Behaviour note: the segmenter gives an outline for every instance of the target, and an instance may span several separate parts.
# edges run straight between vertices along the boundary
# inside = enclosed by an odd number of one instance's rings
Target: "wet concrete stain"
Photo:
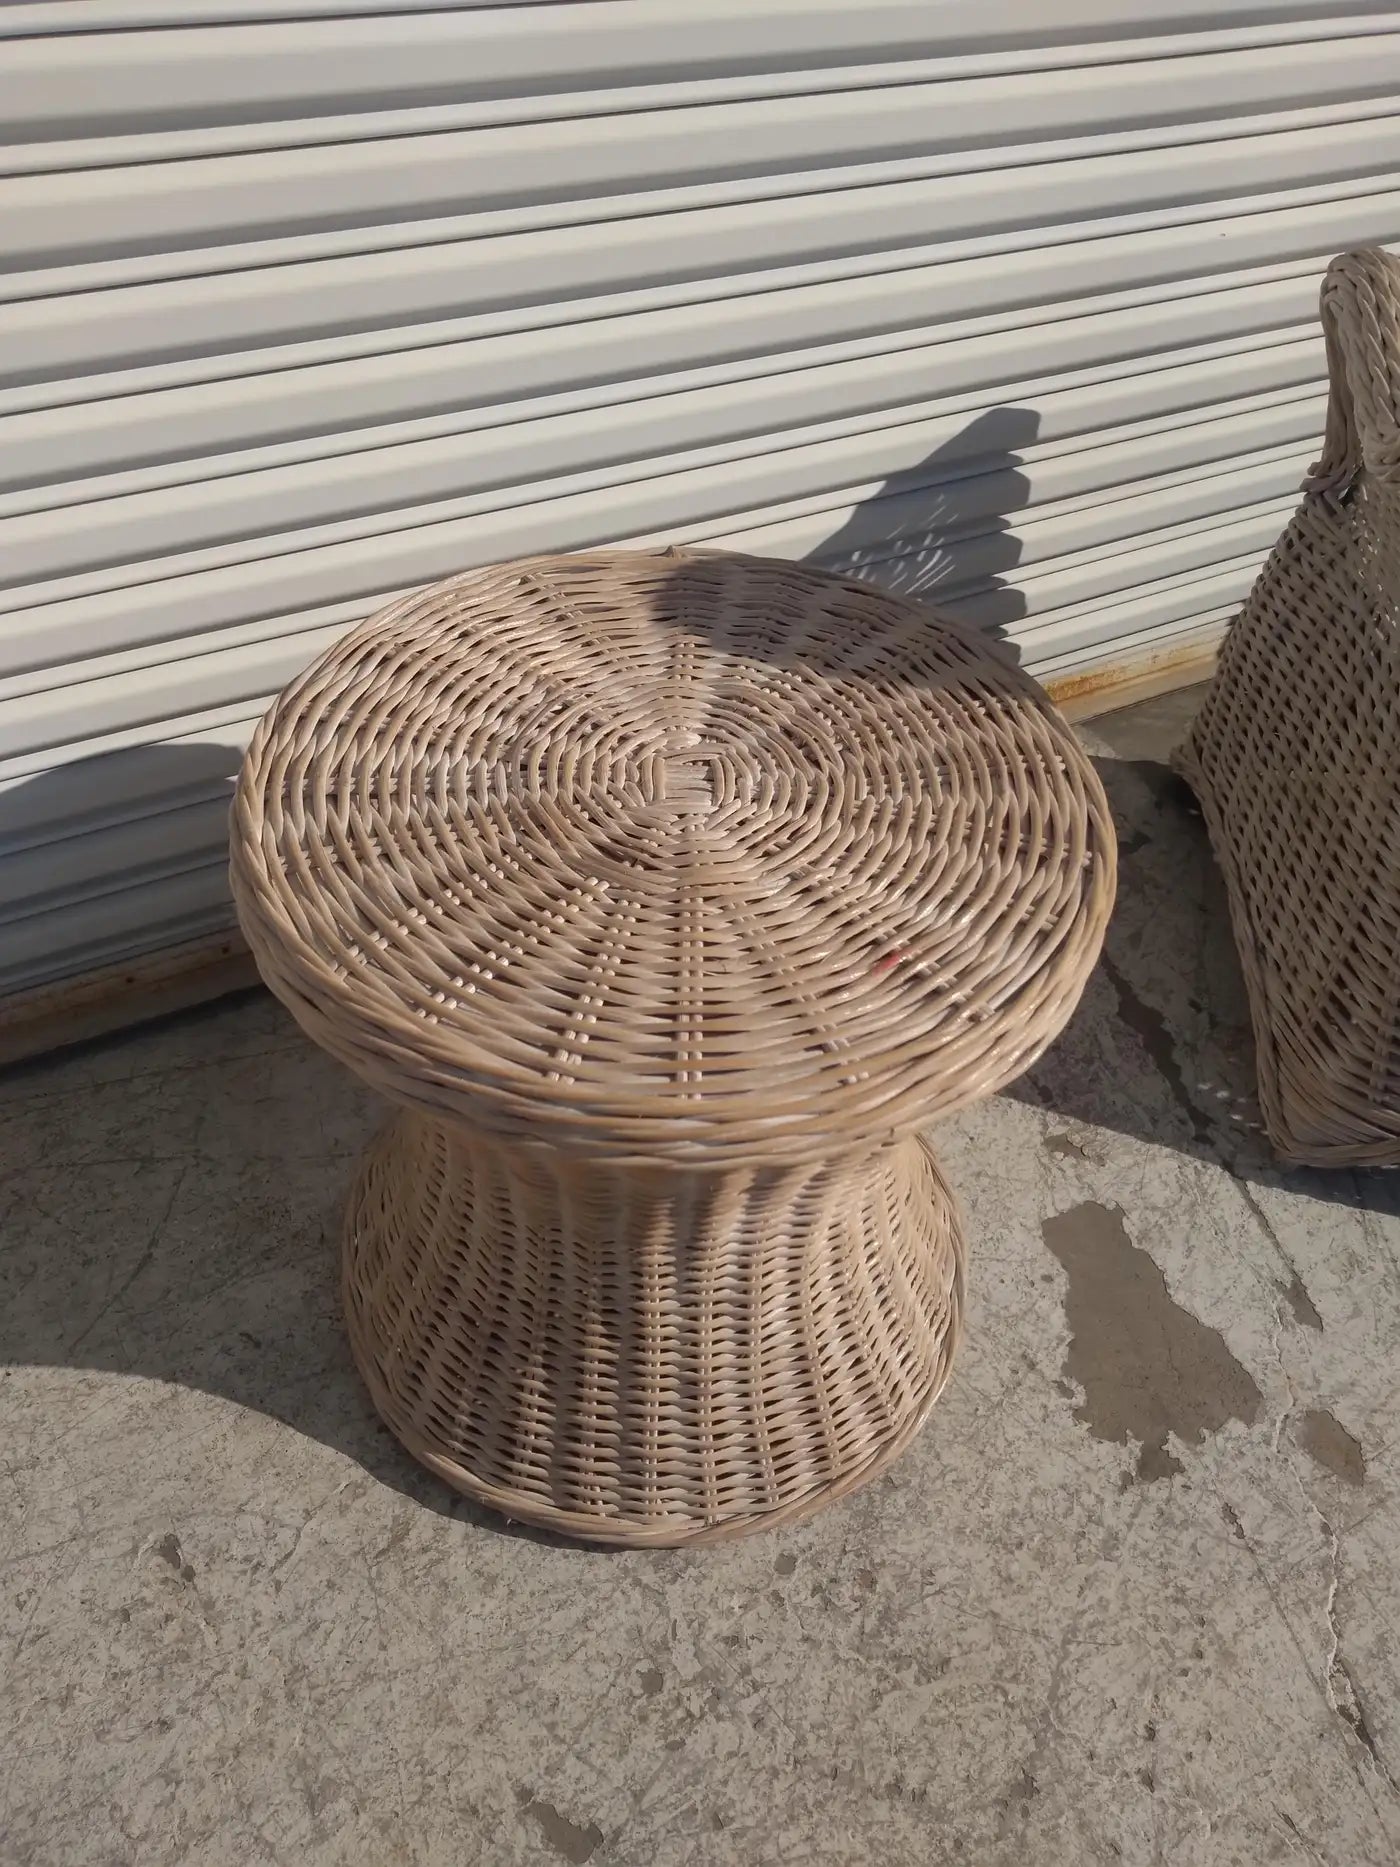
[[[777,1575],[784,1577],[790,1576],[795,1572],[797,1565],[797,1557],[789,1553],[779,1554],[774,1563],[774,1570]]]
[[[155,1544],[155,1553],[173,1569],[185,1582],[192,1582],[195,1577],[195,1571],[192,1565],[185,1561],[178,1537],[174,1532],[169,1532]]]
[[[536,1822],[546,1843],[572,1867],[585,1867],[605,1838],[594,1822],[581,1827],[569,1821],[551,1804],[533,1798],[524,1805],[522,1813]]]
[[[1137,1036],[1149,1058],[1166,1084],[1174,1101],[1191,1127],[1193,1141],[1200,1146],[1209,1146],[1213,1137],[1211,1123],[1193,1098],[1176,1056],[1175,1041],[1167,1021],[1161,1013],[1141,999],[1123,971],[1106,951],[1101,958],[1101,968],[1114,989],[1120,1019]]]
[[[1289,1275],[1288,1284],[1280,1286],[1282,1297],[1289,1305],[1295,1320],[1301,1325],[1322,1332],[1324,1326],[1321,1315],[1265,1208],[1242,1174],[1235,1169],[1227,1167],[1235,1181],[1239,1194],[1253,1216],[1260,1230],[1273,1248]]]
[[[1228,1501],[1222,1503],[1221,1508],[1222,1514],[1230,1529],[1231,1534],[1237,1541],[1247,1544],[1248,1539],[1243,1527],[1243,1522],[1237,1510]]]
[[[1087,1158],[1086,1150],[1074,1140],[1069,1134],[1056,1132],[1046,1135],[1042,1144],[1045,1152],[1054,1157],[1082,1161]]]
[[[1184,1474],[1185,1467],[1164,1445],[1154,1442],[1142,1444],[1131,1481],[1125,1479],[1125,1485],[1129,1482],[1148,1483]]]
[[[1144,1483],[1179,1474],[1184,1467],[1166,1448],[1169,1435],[1194,1446],[1235,1418],[1249,1425],[1259,1416],[1263,1397],[1253,1378],[1231,1353],[1221,1334],[1173,1301],[1157,1263],[1130,1239],[1119,1209],[1086,1201],[1042,1223],[1043,1238],[1069,1278],[1064,1310],[1072,1332],[1062,1372],[1084,1392],[1074,1414],[1097,1439],[1120,1444],[1140,1443],[1135,1477]]]
[[[1301,1413],[1295,1433],[1296,1441],[1304,1452],[1325,1469],[1348,1484],[1359,1487],[1365,1484],[1367,1471],[1366,1459],[1359,1441],[1327,1409],[1313,1408]]]
[[[1290,1281],[1283,1293],[1297,1322],[1301,1325],[1320,1332],[1323,1327],[1322,1319],[1299,1273],[1294,1270]]]
[[[643,1694],[648,1697],[655,1696],[661,1692],[663,1685],[663,1676],[659,1669],[652,1667],[642,1671],[639,1676],[639,1681]]]

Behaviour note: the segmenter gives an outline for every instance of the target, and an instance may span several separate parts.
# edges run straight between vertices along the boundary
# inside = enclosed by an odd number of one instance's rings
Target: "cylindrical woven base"
[[[391,1123],[366,1160],[350,1202],[344,1242],[344,1288],[352,1348],[380,1414],[411,1453],[455,1487],[513,1518],[590,1540],[651,1546],[717,1540],[800,1517],[864,1481],[900,1451],[924,1420],[946,1377],[961,1326],[965,1256],[953,1200],[928,1149],[917,1139],[815,1167],[696,1173],[586,1165],[538,1150],[514,1151],[408,1112]]]

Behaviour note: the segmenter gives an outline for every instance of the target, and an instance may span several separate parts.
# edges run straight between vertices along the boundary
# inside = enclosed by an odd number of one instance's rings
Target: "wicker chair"
[[[1331,383],[1323,457],[1309,479],[1303,501],[1227,635],[1217,674],[1178,763],[1201,803],[1225,881],[1251,1005],[1264,1124],[1279,1155],[1290,1161],[1328,1167],[1400,1164],[1400,470],[1400,261],[1379,250],[1339,256],[1327,271],[1320,300]]]
[[[917,1431],[944,1382],[961,1324],[964,1256],[956,1209],[919,1128],[1024,1070],[1068,1018],[1098,951],[1114,888],[1114,837],[1097,777],[1042,693],[988,642],[897,598],[788,564],[710,554],[597,553],[475,571],[404,600],[339,643],[285,694],[254,736],[236,794],[232,875],[242,923],[267,981],[312,1035],[401,1109],[363,1166],[345,1223],[344,1288],[352,1346],[377,1407],[406,1447],[450,1483],[513,1517],[591,1539],[646,1544],[709,1540],[800,1516],[877,1472]]]

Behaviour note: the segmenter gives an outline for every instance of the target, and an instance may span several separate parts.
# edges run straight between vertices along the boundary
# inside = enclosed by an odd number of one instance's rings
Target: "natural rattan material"
[[[661,1543],[737,1534],[761,1521],[787,1521],[862,1481],[901,1449],[929,1411],[950,1366],[962,1316],[963,1250],[951,1199],[926,1147],[912,1139],[860,1160],[774,1171],[649,1175],[555,1157],[530,1172],[490,1142],[407,1112],[387,1130],[365,1166],[350,1207],[343,1284],[353,1346],[380,1412],[409,1450],[450,1482],[515,1518],[598,1539]],[[438,1307],[451,1302],[450,1367]]]
[[[365,1166],[346,1225],[345,1286],[353,1346],[379,1409],[406,1446],[456,1486],[518,1517],[593,1538],[658,1544],[713,1537],[792,1517],[864,1479],[909,1439],[945,1378],[961,1314],[962,1248],[950,1197],[914,1130],[1012,1078],[1042,1050],[1072,1010],[1101,940],[1114,886],[1113,836],[1097,778],[1045,697],[999,650],[915,604],[785,563],[707,555],[609,553],[497,566],[415,594],[352,633],[288,690],[254,736],[237,792],[232,876],[242,921],[265,976],[310,1034],[404,1108]]]
[[[1288,1160],[1327,1166],[1400,1164],[1400,594],[1400,261],[1380,251],[1361,251],[1334,260],[1321,291],[1331,386],[1325,450],[1301,504],[1227,635],[1218,671],[1179,763],[1199,797],[1225,881],[1253,1014],[1262,1112],[1273,1145]]]

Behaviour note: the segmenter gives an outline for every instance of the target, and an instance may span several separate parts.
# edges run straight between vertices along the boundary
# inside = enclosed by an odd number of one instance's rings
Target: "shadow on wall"
[[[96,970],[109,963],[114,949],[128,953],[144,922],[163,928],[161,944],[174,944],[232,923],[221,880],[226,861],[220,852],[241,749],[231,740],[139,745],[82,759],[0,786],[0,997],[46,983],[50,977]]]
[[[912,467],[891,475],[876,495],[860,504],[838,530],[808,555],[815,566],[876,583],[895,592],[924,599],[999,636],[1028,612],[1021,588],[1003,581],[1022,561],[1022,544],[1010,520],[1029,503],[1030,487],[1022,456],[1038,435],[1040,420],[1033,408],[995,407],[976,416],[960,433]]]

